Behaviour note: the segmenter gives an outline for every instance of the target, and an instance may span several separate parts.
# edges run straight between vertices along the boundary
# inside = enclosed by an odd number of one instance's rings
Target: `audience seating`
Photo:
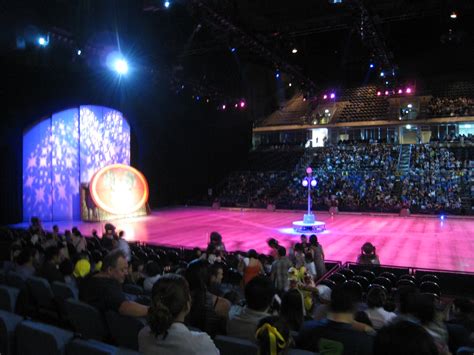
[[[65,307],[68,317],[68,319],[75,331],[87,339],[103,340],[107,338],[108,334],[107,326],[103,317],[99,310],[88,304],[74,299],[67,299],[65,302]]]
[[[12,287],[14,287],[20,290],[24,290],[28,287],[27,286],[25,279],[19,274],[13,271],[9,271],[6,275],[6,284]]]
[[[65,349],[66,345],[73,337],[73,333],[57,327],[31,321],[22,321],[17,327],[17,337],[24,340],[17,342],[17,355],[60,355],[65,354]]]
[[[224,336],[218,335],[214,340],[215,344],[220,351],[221,355],[243,355],[241,354],[250,355],[258,355],[258,349],[257,345],[253,342],[249,340],[237,338],[236,337]]]
[[[26,281],[33,301],[37,307],[37,311],[41,313],[45,313],[49,316],[54,316],[52,317],[58,318],[58,311],[55,302],[53,292],[48,281],[46,279],[38,277],[29,277]]]
[[[85,355],[83,354],[92,355],[135,355],[139,353],[132,350],[120,348],[94,340],[74,339],[66,346],[66,355]]]
[[[138,350],[138,334],[145,325],[146,321],[142,319],[131,317],[121,315],[116,312],[112,311],[108,311],[105,315],[106,321],[112,340],[120,346],[136,350]]]
[[[144,293],[144,292],[143,288],[137,285],[131,284],[124,284],[123,287],[123,291],[126,293],[134,295],[143,295]]]
[[[77,300],[78,298],[78,291],[71,286],[65,283],[56,281],[51,284],[51,288],[54,296],[55,301],[62,319],[65,320],[67,319],[67,313],[65,307],[65,300],[69,298]]]
[[[13,313],[8,312],[0,310],[0,354],[5,355],[11,355],[15,354],[16,343],[15,332],[18,324],[22,321],[22,317]]]
[[[10,312],[14,312],[16,308],[16,305],[19,293],[19,290],[13,287],[6,286],[4,285],[0,285],[0,309],[3,310]]]

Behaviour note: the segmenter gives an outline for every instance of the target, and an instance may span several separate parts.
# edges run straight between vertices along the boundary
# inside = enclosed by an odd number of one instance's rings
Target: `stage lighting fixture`
[[[280,73],[277,71],[275,75],[275,76],[277,79],[280,78]]]
[[[298,52],[297,48],[293,48],[292,51],[293,54],[296,54]]]
[[[196,96],[196,100],[199,101],[200,100],[200,96]]]
[[[307,187],[308,186],[308,182],[307,179],[304,179],[302,182],[302,186]]]
[[[246,104],[244,101],[241,101],[240,104],[240,108],[244,108]]]
[[[324,101],[325,100],[329,97],[325,94],[324,96],[323,96]]]
[[[370,63],[369,66],[369,68],[373,69],[374,68],[374,64],[372,63]]]
[[[331,99],[334,99],[335,98],[335,94],[333,93],[331,93],[330,96]]]
[[[49,39],[43,36],[39,36],[41,37],[38,37],[37,41],[38,45],[43,46],[41,47],[46,47],[49,43]]]
[[[311,185],[312,187],[316,187],[317,183],[318,182],[314,179],[311,180]]]
[[[408,124],[404,127],[409,130],[413,127],[409,124]]]
[[[388,85],[390,83],[387,81],[385,81],[385,84]]]
[[[441,215],[440,218],[443,222],[445,218],[445,216],[443,215]]]
[[[78,49],[76,53],[77,53],[77,54],[79,57],[82,53],[81,49]]]
[[[117,59],[114,64],[114,69],[118,74],[123,75],[127,73],[129,68],[128,69],[128,64],[126,60],[122,58],[121,59]]]
[[[222,110],[225,110],[226,109],[226,105],[224,103],[222,106]]]
[[[170,1],[166,1],[165,0],[164,5],[165,8],[169,8],[170,6]]]
[[[237,103],[233,106],[236,108],[238,108],[238,104]]]
[[[291,81],[288,85],[290,88],[292,85]]]
[[[236,48],[234,47],[233,48],[232,46],[231,51],[233,54],[236,50]]]
[[[402,88],[401,90],[400,88],[398,91],[398,94],[402,94],[403,92]]]
[[[456,11],[455,13],[454,11],[450,14],[450,18],[452,19],[456,19],[457,17]]]
[[[408,104],[407,106],[410,110],[413,106],[412,104]]]
[[[381,92],[379,91],[377,91],[377,96],[381,96]]]
[[[407,88],[406,89],[406,93],[408,94],[412,93],[412,89],[409,87]]]
[[[385,93],[386,96],[389,95],[389,91],[386,90]]]
[[[382,71],[381,73],[380,71],[380,77],[384,77],[385,75],[386,74]]]

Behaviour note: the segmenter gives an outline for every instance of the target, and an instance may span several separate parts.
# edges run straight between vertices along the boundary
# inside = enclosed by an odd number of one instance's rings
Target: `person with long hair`
[[[291,289],[283,295],[282,300],[280,311],[280,317],[287,325],[291,331],[299,332],[304,321],[305,313],[303,296],[298,289]]]
[[[262,318],[258,325],[255,336],[259,350],[258,355],[274,355],[285,354],[287,350],[292,342],[290,334],[290,330],[285,322],[280,318],[273,316]]]
[[[189,330],[184,323],[185,318],[191,308],[191,296],[189,286],[186,280],[181,276],[174,274],[166,274],[159,278],[153,287],[152,294],[152,303],[148,313],[147,319],[148,325],[141,330],[138,336],[139,348],[140,353],[147,355],[155,354],[170,355],[183,354],[206,355],[219,354],[219,351],[208,334]]]
[[[320,278],[325,274],[327,270],[326,271],[325,262],[324,264],[325,257],[324,252],[322,246],[318,241],[317,235],[313,234],[309,237],[310,251],[311,252],[313,256],[313,260],[315,265],[317,277]]]

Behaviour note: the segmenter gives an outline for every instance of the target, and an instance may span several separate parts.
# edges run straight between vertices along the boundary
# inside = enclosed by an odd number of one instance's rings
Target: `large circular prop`
[[[105,167],[96,172],[92,178],[89,187],[92,199],[97,206],[112,214],[129,214],[134,212],[141,208],[147,202],[149,194],[148,184],[143,174],[134,168],[123,164],[114,164]]]

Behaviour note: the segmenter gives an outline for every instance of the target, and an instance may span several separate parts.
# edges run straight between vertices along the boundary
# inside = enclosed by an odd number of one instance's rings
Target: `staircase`
[[[398,171],[399,171],[401,175],[407,175],[410,169],[410,164],[412,145],[410,144],[400,145],[400,151],[398,163]]]

